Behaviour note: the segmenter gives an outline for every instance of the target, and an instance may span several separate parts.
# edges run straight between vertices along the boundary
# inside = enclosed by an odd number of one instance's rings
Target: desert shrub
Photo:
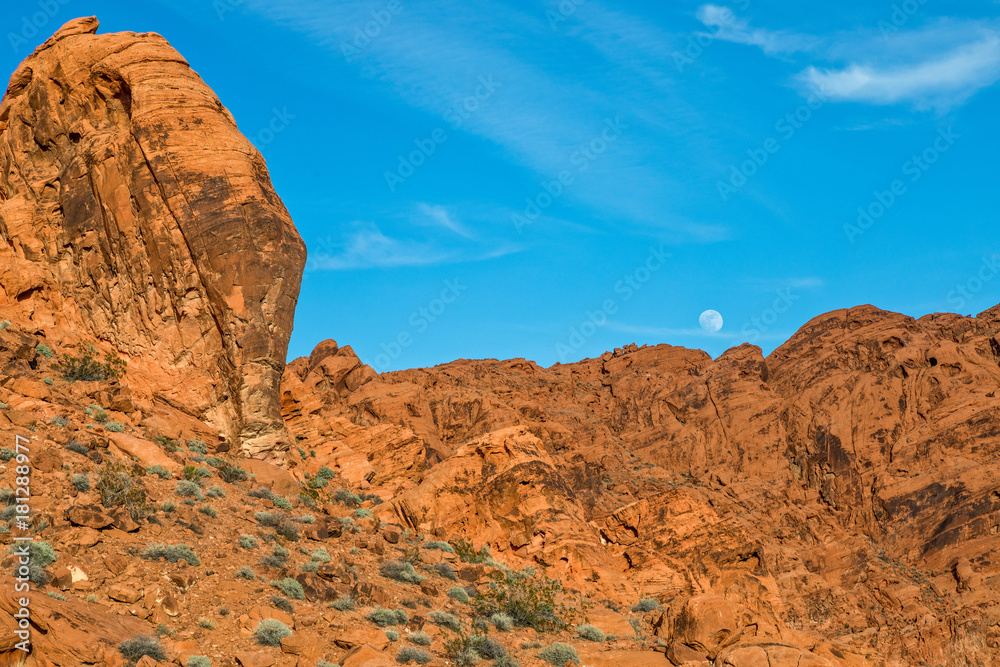
[[[200,566],[200,560],[192,549],[188,546],[184,544],[174,545],[169,545],[158,543],[148,545],[141,555],[143,559],[154,561],[163,558],[169,562],[174,563],[184,559],[189,565],[196,566]]]
[[[0,330],[5,330],[11,325],[11,321],[7,320],[3,320],[0,324]]]
[[[180,445],[173,439],[167,436],[162,435],[155,438],[155,441],[165,449],[170,452],[177,452],[181,450]]]
[[[360,497],[346,489],[337,489],[334,493],[333,497],[335,501],[351,507],[355,507],[361,505],[362,501]]]
[[[271,585],[275,587],[290,599],[301,600],[305,599],[304,591],[302,585],[296,580],[287,576],[286,578],[272,582]]]
[[[80,356],[63,354],[57,367],[63,375],[64,379],[72,381],[92,381],[113,380],[121,378],[126,372],[127,365],[125,361],[110,351],[105,354],[103,362],[98,361],[97,351],[91,344],[77,346]]]
[[[636,613],[653,611],[655,610],[659,610],[661,607],[657,600],[652,598],[644,598],[631,607],[631,611]]]
[[[315,517],[310,514],[303,514],[294,520],[300,523],[311,524],[315,523]]]
[[[408,646],[404,646],[397,655],[396,661],[401,664],[406,664],[412,661],[418,664],[425,664],[430,662],[432,658],[430,654],[423,650]]]
[[[459,619],[445,612],[439,611],[432,611],[428,616],[429,620],[437,625],[448,628],[456,632],[461,632],[461,623]]]
[[[464,539],[457,539],[451,543],[453,550],[452,552],[459,556],[462,561],[472,563],[484,563],[490,556],[489,547],[484,545],[480,550],[476,551],[472,543]]]
[[[281,622],[274,619],[264,619],[258,625],[253,636],[257,642],[262,645],[276,647],[280,646],[280,639],[292,636],[292,631],[285,625]]]
[[[384,632],[386,636],[390,642],[395,642],[399,640],[399,635],[398,631],[389,629],[385,629]]]
[[[203,441],[197,440],[188,440],[186,443],[188,449],[193,452],[204,455],[208,455],[208,449],[207,445]]]
[[[329,467],[324,465],[320,467],[320,468],[314,477],[317,478],[330,480],[336,477],[336,473]]]
[[[38,344],[35,349],[36,353],[42,356],[47,359],[51,359],[54,353],[51,348],[44,344]]]
[[[286,597],[275,595],[270,598],[271,604],[276,608],[289,614],[293,614],[295,610],[291,602]]]
[[[208,657],[202,656],[190,656],[185,663],[185,667],[211,667],[211,661]]]
[[[240,466],[224,461],[215,466],[219,476],[222,480],[228,483],[234,483],[240,481],[245,481],[249,479],[249,473]]]
[[[184,467],[182,475],[185,480],[196,482],[201,479],[211,477],[211,471],[206,468],[189,465]]]
[[[259,564],[276,569],[282,569],[287,565],[288,552],[279,546],[278,544],[271,555],[262,558],[259,562]]]
[[[51,424],[60,427],[65,427],[70,424],[71,420],[64,416],[58,415],[53,417],[50,421]]]
[[[105,430],[112,432],[117,432],[119,433],[124,432],[124,426],[120,423],[116,421],[111,421],[104,425]]]
[[[71,478],[71,482],[76,489],[81,492],[85,492],[90,490],[91,484],[89,476],[85,474],[74,474]]]
[[[429,646],[432,642],[431,637],[426,633],[422,631],[412,632],[408,637],[408,640],[415,644],[423,646]]]
[[[539,652],[538,657],[554,666],[560,667],[564,667],[567,662],[580,663],[578,655],[575,649],[569,645],[561,642],[557,642],[550,645]]]
[[[509,655],[504,656],[494,660],[492,667],[520,667],[520,663],[516,659]]]
[[[147,473],[155,475],[163,479],[170,479],[172,476],[169,470],[161,465],[155,465],[147,469]]]
[[[448,597],[462,603],[468,603],[470,600],[468,593],[464,588],[456,586],[450,588],[447,592]]]
[[[165,512],[173,512],[176,508],[176,502],[169,500],[163,502],[161,506],[161,510]]]
[[[158,661],[163,661],[167,658],[166,653],[156,638],[143,635],[139,635],[119,644],[118,649],[123,658],[127,661],[133,664],[142,658],[147,656]]]
[[[202,617],[203,618],[199,618],[198,623],[199,627],[210,630],[214,630],[216,626],[214,622],[210,619]]]
[[[473,603],[475,612],[479,617],[489,618],[498,613],[504,614],[510,617],[516,626],[533,628],[538,631],[557,630],[564,628],[568,623],[561,617],[569,611],[565,606],[556,602],[556,596],[563,589],[557,580],[535,575],[534,571],[529,568],[521,571],[502,571],[496,575],[489,588],[476,597]]]
[[[354,510],[354,515],[356,519],[372,518],[373,514],[370,509],[364,508],[358,508]]]
[[[474,635],[469,640],[469,645],[471,649],[484,658],[494,660],[504,657],[507,653],[502,644],[484,635]]]
[[[204,500],[204,496],[201,489],[196,482],[188,480],[179,480],[175,489],[175,494],[182,497],[190,497],[200,501]]]
[[[51,386],[54,384],[54,380],[51,378],[47,377],[43,379],[43,383],[49,386]]]
[[[133,520],[137,521],[147,515],[147,497],[146,490],[136,478],[136,470],[127,468],[124,464],[108,461],[100,470],[98,474],[98,480],[94,487],[102,504],[105,508],[112,509],[120,508],[125,510]],[[139,467],[138,472],[145,475],[145,471]]]
[[[497,613],[490,616],[490,621],[496,629],[503,632],[507,632],[513,629],[514,625],[513,619],[509,615],[502,613]]]
[[[302,564],[300,568],[303,572],[307,572],[314,573],[318,571],[320,564],[314,561],[310,561]]]
[[[252,581],[256,580],[256,575],[253,569],[247,566],[241,566],[236,574],[236,578],[244,579]]]
[[[88,456],[90,451],[88,447],[82,443],[74,439],[71,439],[65,443],[64,447],[70,451],[80,454],[84,456]]]
[[[380,607],[376,607],[366,614],[366,618],[381,628],[394,625],[404,625],[409,622],[409,618],[405,611],[401,610],[396,610],[384,609]]]
[[[27,577],[33,584],[40,585],[47,584],[51,577],[46,568],[59,558],[52,547],[47,542],[37,541],[32,541],[10,546],[8,554],[25,555],[22,549],[27,551],[28,562],[26,566],[15,560],[13,577],[22,576],[25,572],[19,568],[27,567]]]
[[[381,576],[405,583],[418,584],[426,578],[417,573],[415,569],[411,563],[395,560],[388,560],[381,565],[380,570]]]
[[[223,498],[227,496],[224,489],[218,486],[213,486],[205,491],[206,496],[213,498]]]
[[[384,502],[382,498],[378,495],[373,493],[367,493],[363,492],[359,494],[359,498],[363,501],[371,501],[373,505],[377,506]]]
[[[449,544],[445,542],[439,541],[430,541],[425,544],[424,547],[427,550],[438,550],[443,551],[449,553],[455,553],[453,547]]]
[[[330,555],[326,549],[322,547],[319,547],[310,552],[309,555],[312,561],[319,563],[328,563],[332,560]]]
[[[238,540],[239,546],[244,549],[256,549],[259,545],[259,541],[253,536],[244,534],[239,536]]]
[[[340,611],[351,611],[356,607],[355,602],[351,596],[347,595],[342,596],[332,603],[332,607]]]
[[[199,512],[200,512],[212,518],[217,518],[217,512],[212,506],[208,505],[204,505],[199,508]]]
[[[276,527],[281,522],[282,518],[279,514],[264,511],[254,513],[255,520],[261,525],[267,527]]]
[[[596,642],[604,642],[607,637],[603,630],[593,625],[587,624],[577,626],[577,633],[579,637],[586,640]]]
[[[0,461],[7,462],[14,458],[16,456],[16,452],[12,449],[6,447],[1,449],[0,450]]]
[[[95,404],[93,404],[86,409],[86,413],[94,418],[96,422],[103,424],[108,421],[109,417],[108,413],[102,408]]]
[[[445,578],[453,581],[457,580],[455,569],[449,562],[440,562],[432,566],[433,570],[441,576]]]

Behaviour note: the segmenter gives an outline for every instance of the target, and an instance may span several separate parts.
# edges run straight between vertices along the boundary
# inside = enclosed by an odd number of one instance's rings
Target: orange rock
[[[277,659],[266,653],[251,651],[242,651],[236,653],[234,657],[239,665],[243,667],[271,667],[277,664]]]

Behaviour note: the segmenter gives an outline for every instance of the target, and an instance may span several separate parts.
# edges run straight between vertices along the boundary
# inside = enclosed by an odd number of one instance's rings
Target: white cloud
[[[464,226],[455,220],[447,208],[443,206],[424,203],[419,203],[418,207],[421,213],[425,215],[432,223],[449,230],[454,233],[468,239],[473,238],[473,234],[467,230]]]
[[[913,64],[891,67],[853,63],[841,69],[821,69],[811,66],[799,76],[811,89],[821,91],[834,101],[859,102],[880,105],[888,105],[906,102],[926,107],[948,108],[963,102],[976,92],[995,83],[1000,77],[1000,37],[991,35],[976,42],[960,47],[940,56]]]
[[[751,28],[747,20],[737,17],[731,9],[709,4],[701,7],[697,13],[697,17],[701,22],[715,31],[711,34],[715,39],[760,47],[767,55],[791,53],[809,50],[820,41],[815,38],[784,31],[774,31],[757,28]]]
[[[393,238],[386,235],[374,223],[355,223],[354,228],[341,243],[333,243],[327,240],[320,241],[321,251],[309,255],[308,268],[315,270],[342,270],[430,265],[440,263],[447,259],[447,255],[426,244]]]

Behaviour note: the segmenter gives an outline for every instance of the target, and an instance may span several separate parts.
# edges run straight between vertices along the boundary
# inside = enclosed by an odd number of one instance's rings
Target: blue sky
[[[917,316],[940,311],[977,313],[1000,302],[999,188],[995,185],[1000,73],[1000,4],[993,2],[822,3],[740,0],[730,3],[456,1],[165,0],[143,3],[73,0],[7,3],[1,64],[10,73],[38,42],[71,17],[97,14],[105,31],[158,31],[170,40],[222,99],[268,161],[272,178],[310,249],[289,357],[305,355],[325,337],[349,345],[378,370],[425,366],[460,358],[530,358],[544,365],[588,357],[631,342],[702,348],[714,356],[749,339],[770,352],[807,320],[827,310],[867,303]],[[700,328],[698,316],[711,308],[725,320],[718,333]]]

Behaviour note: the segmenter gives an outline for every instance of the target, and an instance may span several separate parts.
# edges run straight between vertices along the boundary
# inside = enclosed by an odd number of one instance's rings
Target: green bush
[[[245,481],[249,479],[249,473],[245,470],[237,465],[224,461],[220,461],[214,466],[217,470],[219,477],[227,483],[235,483],[239,481]]]
[[[266,646],[277,647],[281,646],[280,639],[292,636],[292,631],[280,621],[273,619],[264,619],[258,625],[255,631],[254,636],[257,643]]]
[[[364,508],[358,508],[354,510],[354,515],[356,519],[372,518],[373,514],[370,509]]]
[[[71,420],[64,416],[58,415],[51,418],[50,423],[53,425],[60,427],[64,427],[68,426],[71,422]]]
[[[337,489],[334,494],[333,497],[335,501],[351,507],[353,507],[361,505],[362,501],[360,497],[346,489]]]
[[[496,660],[506,656],[506,651],[500,643],[484,635],[475,635],[469,639],[469,646],[475,653],[484,658],[492,660]]]
[[[561,617],[569,611],[564,605],[556,602],[556,596],[563,590],[558,581],[542,576],[537,576],[533,570],[529,568],[522,571],[501,571],[491,583],[489,588],[476,597],[473,602],[474,611],[479,617],[490,618],[496,614],[501,613],[510,617],[515,625],[521,627],[530,627],[538,631],[560,630],[566,627],[567,622]]]
[[[294,614],[295,610],[290,601],[284,597],[277,595],[273,595],[270,599],[271,604],[276,608],[289,614]]]
[[[100,470],[98,474],[98,480],[94,488],[104,508],[113,509],[120,508],[125,510],[133,520],[137,521],[145,517],[148,511],[146,490],[136,478],[136,474],[146,474],[142,468],[130,469],[119,463],[109,461]]]
[[[587,624],[577,626],[577,633],[579,637],[586,640],[596,642],[604,642],[607,638],[605,633],[599,628],[593,625]]]
[[[332,607],[340,611],[350,611],[354,609],[356,605],[352,597],[348,595],[342,596],[332,603]]]
[[[643,598],[632,607],[630,611],[638,613],[653,611],[661,609],[661,607],[657,600],[652,598]]]
[[[439,611],[432,611],[428,616],[429,620],[437,625],[448,628],[456,632],[461,632],[461,623],[459,619],[445,612]]]
[[[490,621],[496,629],[503,632],[507,632],[513,629],[514,625],[513,619],[509,615],[502,613],[497,613],[490,616]]]
[[[320,468],[314,477],[328,480],[332,479],[336,477],[336,473],[329,467],[324,465],[320,467]]]
[[[173,512],[176,508],[176,503],[170,500],[168,500],[163,502],[161,506],[161,510],[165,512]]]
[[[430,541],[425,544],[424,547],[427,550],[438,550],[443,551],[449,553],[455,553],[453,547],[449,544],[445,542],[439,541]]]
[[[133,664],[142,658],[147,656],[158,661],[163,661],[167,658],[166,653],[156,638],[143,635],[139,635],[131,639],[122,642],[118,647],[119,652],[126,661]]]
[[[85,474],[74,474],[71,478],[71,482],[76,489],[80,492],[86,492],[90,490],[91,484],[89,476]]]
[[[472,543],[464,539],[457,539],[451,543],[454,552],[462,561],[470,563],[484,563],[490,556],[490,552],[489,547],[484,545],[480,550],[476,551]]]
[[[576,664],[580,664],[580,660],[576,651],[572,646],[561,642],[556,642],[545,648],[539,652],[538,657],[554,666],[563,667],[566,663],[571,661]]]
[[[244,579],[252,581],[256,580],[256,575],[253,569],[247,566],[241,566],[236,574],[236,578]]]
[[[179,480],[175,489],[175,494],[182,497],[190,497],[200,501],[204,500],[204,496],[200,487],[197,483],[189,480]]]
[[[163,479],[169,479],[173,476],[166,468],[161,465],[155,465],[147,469],[147,473],[155,475]]]
[[[198,623],[199,627],[210,630],[214,630],[216,626],[214,622],[210,619],[202,617],[203,618],[199,618]]]
[[[115,380],[124,376],[127,366],[126,362],[109,351],[105,355],[103,363],[97,360],[97,350],[91,345],[78,345],[76,349],[82,353],[80,357],[67,354],[63,354],[60,363],[57,367],[63,375],[64,379],[72,381],[92,381]]]
[[[189,465],[184,467],[183,472],[183,479],[196,482],[201,479],[211,477],[211,471],[206,468]]]
[[[431,637],[426,633],[422,631],[412,632],[408,637],[409,641],[415,644],[423,646],[429,646],[432,642]]]
[[[204,455],[208,455],[208,448],[206,444],[202,441],[198,440],[188,440],[186,444],[189,450],[196,453]]]
[[[405,583],[418,584],[426,578],[417,573],[415,569],[411,563],[394,560],[390,560],[383,563],[380,568],[380,574],[385,577]]]
[[[426,651],[408,646],[404,646],[397,655],[396,661],[401,664],[406,664],[412,661],[418,664],[426,664],[430,662],[432,658]]]
[[[106,431],[121,433],[125,431],[124,426],[120,423],[116,421],[112,421],[105,424],[104,427]]]
[[[217,512],[212,506],[208,505],[204,505],[199,508],[199,513],[200,512],[212,518],[217,518]]]
[[[432,566],[433,570],[443,577],[456,582],[457,578],[455,569],[449,562],[439,562]]]
[[[320,563],[327,563],[331,562],[331,557],[327,550],[322,547],[318,547],[320,548],[315,549],[309,553],[311,560]]]
[[[72,438],[64,444],[64,447],[70,451],[80,454],[84,456],[89,456],[90,449],[85,445]]]
[[[392,642],[398,641],[399,637],[398,631],[387,629],[385,629],[384,632],[389,641]]]
[[[315,523],[315,517],[310,514],[303,514],[294,520],[300,523],[311,524]]]
[[[450,588],[447,592],[448,597],[462,603],[468,603],[470,600],[468,593],[464,588],[455,586]]]
[[[302,564],[300,568],[303,572],[307,572],[314,573],[318,571],[320,564],[314,561],[310,561]]]
[[[206,496],[213,498],[222,498],[226,497],[225,490],[218,486],[211,487],[205,492]]]
[[[265,511],[256,512],[254,516],[255,520],[261,525],[267,527],[274,527],[278,525],[282,518],[279,514]]]
[[[259,545],[259,541],[253,536],[243,534],[245,535],[240,535],[238,542],[240,547],[244,549],[256,549]]]
[[[26,574],[20,568],[27,567],[27,576],[30,581],[38,586],[47,584],[51,577],[46,568],[57,560],[58,556],[49,543],[40,541],[33,541],[10,546],[8,554],[22,555],[21,548],[27,549],[28,555],[28,562],[26,566],[15,561],[13,574],[14,578]]]
[[[0,450],[0,461],[7,462],[14,458],[18,454],[12,449],[6,447],[1,449]]]
[[[169,562],[174,563],[183,560],[192,566],[200,566],[200,560],[192,549],[188,546],[184,544],[174,545],[169,545],[158,543],[148,545],[141,555],[143,559],[154,561],[163,558]]]
[[[287,576],[286,578],[276,581],[270,583],[289,598],[297,600],[305,600],[304,591],[301,584],[296,580]]]
[[[402,610],[396,610],[384,609],[380,607],[376,607],[366,614],[366,618],[381,628],[394,625],[406,625],[409,621],[409,616]]]
[[[103,424],[109,419],[108,413],[103,408],[93,403],[86,411],[87,414],[93,417],[96,422]]]
[[[211,661],[208,657],[202,656],[190,656],[186,662],[186,667],[211,667]]]
[[[42,356],[47,359],[51,359],[54,353],[51,348],[44,344],[38,344],[35,349],[36,353]]]

